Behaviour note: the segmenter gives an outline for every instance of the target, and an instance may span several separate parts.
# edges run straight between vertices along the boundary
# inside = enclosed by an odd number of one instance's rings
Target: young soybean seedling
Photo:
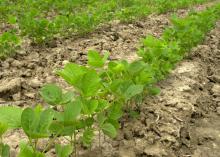
[[[51,134],[49,130],[49,128],[52,123],[54,117],[54,113],[52,109],[47,109],[43,110],[41,106],[37,106],[35,109],[29,108],[24,109],[21,116],[21,124],[22,128],[27,136],[28,136],[29,142],[29,144],[26,144],[22,145],[22,150],[21,148],[20,154],[28,155],[26,154],[32,153],[36,155],[41,154],[40,156],[44,156],[43,154],[37,151],[37,148],[38,140],[42,138],[47,138],[51,136]]]

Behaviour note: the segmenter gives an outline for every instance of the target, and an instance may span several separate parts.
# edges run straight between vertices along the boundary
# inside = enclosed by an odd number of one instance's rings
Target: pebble
[[[42,84],[42,82],[37,78],[35,78],[30,81],[30,86],[33,88],[37,88],[41,86]]]

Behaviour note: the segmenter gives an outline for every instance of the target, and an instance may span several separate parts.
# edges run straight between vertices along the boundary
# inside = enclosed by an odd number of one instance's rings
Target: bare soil
[[[176,68],[169,76],[166,80],[161,81],[158,85],[161,89],[161,94],[155,97],[147,97],[142,105],[137,110],[141,114],[135,119],[125,115],[121,122],[123,124],[116,140],[107,139],[102,137],[102,154],[98,147],[98,141],[95,141],[92,151],[80,149],[79,154],[83,157],[220,157],[220,22],[218,22],[215,29],[210,32],[203,44],[196,47],[185,60],[178,64]],[[91,49],[95,49],[101,52],[107,51],[111,51],[111,59],[120,59],[120,58],[133,60],[140,40],[148,34],[152,34],[159,37],[167,25],[169,25],[169,18],[171,13],[160,15],[152,15],[142,20],[128,24],[122,24],[117,21],[114,21],[93,33],[81,38],[73,39],[58,40],[54,43],[42,48],[32,46],[27,43],[24,44],[25,50],[20,52],[15,56],[0,63],[0,104],[5,105],[31,106],[42,102],[38,94],[38,89],[45,83],[59,83],[66,87],[66,84],[54,74],[55,70],[61,68],[68,62],[73,62],[85,64],[87,50]],[[12,146],[12,157],[18,150],[18,143],[26,137],[20,129],[9,133],[5,137],[4,141]],[[179,10],[177,14],[184,17],[189,11],[189,10]],[[198,6],[194,9],[199,10],[204,9],[211,4]],[[54,156],[54,149],[48,152],[48,156]],[[41,141],[42,145],[47,141]]]

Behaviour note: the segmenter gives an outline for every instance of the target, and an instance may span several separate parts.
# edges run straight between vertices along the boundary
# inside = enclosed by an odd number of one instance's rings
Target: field
[[[220,2],[212,0],[83,0],[36,0],[1,0],[0,6],[0,156],[7,157],[102,157],[220,157],[220,151]]]

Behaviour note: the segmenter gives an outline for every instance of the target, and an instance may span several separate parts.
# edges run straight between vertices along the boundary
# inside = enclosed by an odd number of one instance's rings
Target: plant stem
[[[75,156],[76,157],[77,157],[77,153],[76,142],[76,132],[74,130],[74,148],[75,152],[74,150]]]

